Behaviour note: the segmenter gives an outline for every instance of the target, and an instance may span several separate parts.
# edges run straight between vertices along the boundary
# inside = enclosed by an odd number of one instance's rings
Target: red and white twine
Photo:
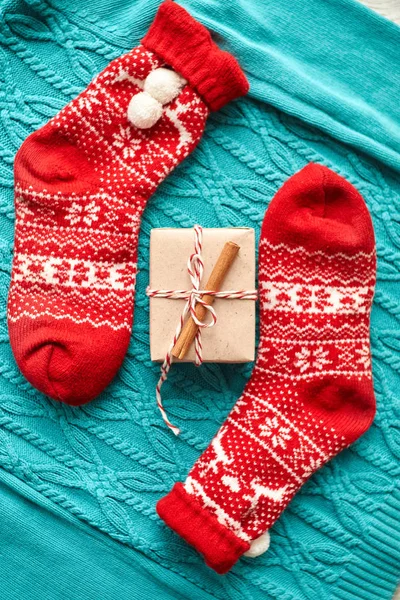
[[[233,290],[217,291],[201,290],[200,285],[205,267],[202,258],[202,234],[203,228],[199,225],[194,225],[194,251],[189,258],[187,263],[188,273],[193,287],[189,290],[158,290],[147,288],[146,292],[147,296],[155,298],[185,299],[186,302],[173,338],[161,367],[161,374],[156,387],[156,394],[157,404],[164,421],[177,436],[181,430],[170,422],[162,403],[161,394],[161,387],[166,380],[173,361],[172,351],[179,337],[186,319],[189,313],[199,328],[195,338],[195,366],[200,366],[203,360],[202,353],[201,333],[202,329],[214,326],[218,319],[214,308],[203,301],[202,296],[206,295],[224,299],[257,300],[257,290]],[[211,319],[207,322],[199,320],[196,315],[196,306],[199,302],[208,312]]]

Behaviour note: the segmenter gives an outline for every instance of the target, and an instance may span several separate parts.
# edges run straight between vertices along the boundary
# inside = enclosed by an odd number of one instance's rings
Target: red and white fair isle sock
[[[267,549],[269,529],[304,482],[321,466],[364,433],[371,424],[375,411],[371,371],[369,335],[370,310],[374,291],[376,266],[374,234],[370,217],[363,199],[352,185],[325,167],[310,164],[287,181],[273,199],[264,219],[260,242],[259,270],[260,312],[260,342],[256,364],[245,390],[211,444],[192,468],[184,484],[178,482],[169,494],[158,502],[157,511],[164,521],[203,554],[208,565],[220,573],[228,571],[243,553],[254,557]]]
[[[148,199],[168,173],[192,151],[200,140],[209,111],[218,109],[231,100],[247,92],[248,84],[236,60],[216,46],[205,28],[174,2],[168,0],[161,5],[154,21],[140,46],[114,61],[76,98],[48,123],[24,142],[15,159],[15,195],[16,217],[15,250],[8,306],[8,319],[11,345],[20,370],[36,388],[55,399],[76,405],[90,401],[112,380],[126,353],[132,325],[138,237],[141,215]]]

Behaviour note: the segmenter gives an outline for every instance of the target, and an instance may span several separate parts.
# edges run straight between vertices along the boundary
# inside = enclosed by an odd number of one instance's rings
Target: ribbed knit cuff
[[[216,517],[203,508],[195,498],[186,492],[182,483],[176,483],[170,493],[159,501],[157,505],[157,511],[159,515],[165,522],[170,527],[204,556],[206,564],[220,574],[226,573],[249,548],[250,544],[240,539],[229,530],[220,524]]]
[[[167,0],[160,5],[154,21],[142,42],[145,47],[159,55],[163,60],[186,79],[202,98],[211,110],[217,110],[233,99],[246,94],[249,88],[248,82],[235,58],[230,54],[218,48],[211,38],[210,34],[206,28],[192,17],[186,10],[171,0]]]
[[[394,593],[396,585],[400,584],[399,570],[400,560],[400,532],[399,528],[400,516],[400,489],[397,488],[387,497],[384,504],[376,511],[371,519],[368,534],[355,553],[356,559],[349,562],[332,591],[332,597],[338,600],[379,600],[391,598]]]

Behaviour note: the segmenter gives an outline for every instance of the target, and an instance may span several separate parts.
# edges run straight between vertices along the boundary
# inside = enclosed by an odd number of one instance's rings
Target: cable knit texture
[[[140,579],[146,571],[153,579],[148,598],[245,600],[390,600],[398,577],[400,542],[397,524],[400,504],[399,354],[400,350],[398,284],[400,276],[400,161],[396,122],[398,107],[400,30],[349,0],[233,1],[181,0],[184,7],[218,36],[218,44],[236,56],[251,81],[249,95],[210,115],[203,139],[193,154],[162,184],[144,210],[139,240],[135,322],[126,358],[114,382],[93,403],[77,408],[54,402],[34,389],[21,374],[11,353],[4,310],[11,271],[14,225],[13,156],[29,134],[41,127],[89,84],[110,61],[133,48],[143,38],[156,13],[159,1],[97,0],[86,7],[82,0],[2,0],[0,27],[0,194],[0,288],[4,302],[1,317],[0,479],[42,506],[34,514],[50,510],[76,534],[71,541],[54,524],[54,536],[46,529],[46,538],[57,552],[68,550],[58,577],[46,573],[50,598],[59,600],[70,587],[64,577],[72,564],[86,591],[96,570],[80,549],[101,545],[124,557],[124,569],[118,578],[121,599],[146,598],[147,587],[121,589],[125,576],[137,567]],[[207,227],[251,226],[259,234],[266,207],[281,185],[310,161],[326,165],[353,183],[363,196],[373,217],[377,246],[378,270],[371,324],[373,377],[378,412],[369,431],[311,478],[272,528],[270,550],[256,559],[242,558],[225,577],[214,573],[194,550],[165,526],[156,513],[155,504],[186,474],[214,436],[243,390],[253,365],[179,365],[173,370],[164,398],[169,414],[183,429],[178,440],[164,426],[153,398],[160,367],[149,360],[148,265],[149,235],[152,227],[191,227],[196,221]],[[0,553],[0,588],[10,590],[5,600],[32,598],[34,573],[21,591],[24,570],[13,565],[31,521],[22,520],[2,503],[1,516],[18,531],[18,545],[11,561],[7,553]],[[103,598],[115,598],[115,589],[103,578]],[[25,565],[36,565],[41,553],[34,550]],[[78,544],[79,532],[90,531],[85,544]],[[173,577],[174,589],[161,587]],[[386,57],[390,57],[392,69],[384,69]],[[161,592],[152,591],[159,577]],[[366,39],[370,61],[364,58]]]

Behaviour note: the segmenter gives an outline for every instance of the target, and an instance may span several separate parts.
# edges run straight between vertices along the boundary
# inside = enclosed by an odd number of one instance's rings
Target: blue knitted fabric
[[[390,600],[400,571],[400,535],[395,525],[400,513],[400,401],[400,306],[398,294],[400,275],[400,79],[400,29],[351,0],[229,0],[186,0],[181,3],[215,33],[216,40],[237,56],[250,80],[251,94],[210,117],[205,134],[197,150],[162,185],[146,207],[140,237],[135,323],[128,355],[114,382],[94,403],[75,409],[52,401],[33,389],[20,374],[12,355],[8,338],[5,306],[10,277],[13,241],[13,156],[28,134],[42,125],[82,89],[112,59],[136,45],[146,31],[156,11],[159,0],[94,0],[86,9],[83,0],[0,0],[0,224],[0,288],[2,296],[0,362],[0,585],[4,600],[46,598],[153,598],[183,598],[237,600]],[[228,575],[220,577],[205,566],[201,558],[158,519],[155,504],[177,480],[182,480],[228,413],[250,374],[251,365],[180,365],[173,368],[163,396],[171,420],[183,430],[178,439],[165,428],[156,405],[154,391],[160,368],[149,359],[149,306],[145,291],[148,281],[149,234],[152,227],[189,227],[197,222],[206,227],[251,226],[258,232],[268,203],[285,180],[311,160],[328,166],[351,181],[365,197],[374,221],[378,258],[378,280],[372,319],[373,372],[378,411],[373,427],[356,443],[311,478],[272,529],[270,551],[256,559],[242,558]],[[43,573],[38,556],[50,563]],[[61,570],[52,575],[52,557]]]

